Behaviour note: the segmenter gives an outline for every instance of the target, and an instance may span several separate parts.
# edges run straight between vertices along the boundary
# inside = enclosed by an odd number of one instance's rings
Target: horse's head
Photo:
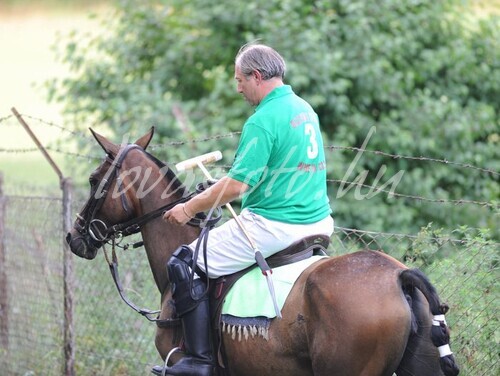
[[[91,259],[95,258],[98,249],[115,235],[112,229],[113,225],[129,220],[133,215],[127,195],[121,191],[121,186],[120,170],[122,163],[130,150],[141,148],[145,150],[153,136],[154,128],[151,128],[149,132],[137,140],[134,144],[118,145],[111,142],[91,129],[92,134],[106,153],[106,157],[99,167],[90,175],[89,180],[91,188],[90,196],[77,217],[72,229],[67,233],[66,240],[72,252],[82,258]]]

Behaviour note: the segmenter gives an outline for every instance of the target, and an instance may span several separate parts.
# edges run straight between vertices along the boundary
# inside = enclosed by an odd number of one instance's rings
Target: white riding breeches
[[[196,265],[210,278],[215,278],[237,272],[255,263],[254,251],[245,235],[233,218],[210,231],[207,244],[207,255],[208,273],[205,267],[201,245]],[[244,208],[238,217],[254,242],[257,248],[266,258],[283,249],[302,238],[312,235],[322,235],[331,236],[334,229],[333,217],[329,216],[318,222],[309,224],[292,224],[269,220]],[[195,249],[198,239],[188,246],[193,250]]]

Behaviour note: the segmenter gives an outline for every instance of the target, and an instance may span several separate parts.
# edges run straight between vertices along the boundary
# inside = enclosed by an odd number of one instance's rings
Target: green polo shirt
[[[265,97],[256,108],[254,114],[245,122],[234,162],[228,174],[231,178],[248,184],[250,188],[242,197],[242,207],[247,209],[268,219],[289,223],[313,223],[323,219],[331,213],[326,187],[326,168],[323,144],[318,117],[309,104],[294,93],[288,84],[276,88]]]

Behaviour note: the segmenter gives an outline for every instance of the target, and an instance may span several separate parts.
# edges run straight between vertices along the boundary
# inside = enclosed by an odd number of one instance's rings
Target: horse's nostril
[[[68,232],[66,236],[66,241],[69,245],[70,244],[72,237],[70,232]]]

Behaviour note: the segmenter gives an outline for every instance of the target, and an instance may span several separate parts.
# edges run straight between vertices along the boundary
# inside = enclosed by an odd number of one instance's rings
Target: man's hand
[[[240,196],[250,187],[246,184],[225,176],[200,194],[195,196],[185,203],[177,205],[170,210],[164,213],[163,218],[164,220],[177,225],[185,225],[197,213],[208,211],[213,207],[225,205],[227,203]]]
[[[186,203],[182,203],[175,206],[171,209],[165,212],[163,216],[164,220],[177,225],[185,225],[188,221],[194,217],[188,210],[186,207]]]

